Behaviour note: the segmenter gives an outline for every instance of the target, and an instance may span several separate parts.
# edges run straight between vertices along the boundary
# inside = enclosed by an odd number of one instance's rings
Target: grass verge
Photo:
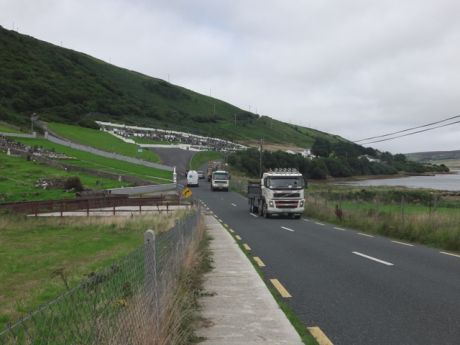
[[[86,152],[77,150],[53,143],[45,139],[28,139],[18,138],[19,141],[26,145],[33,146],[40,146],[46,149],[65,154],[74,159],[64,161],[65,163],[118,174],[134,176],[154,182],[159,183],[165,183],[172,180],[172,172],[153,168],[122,161],[116,159],[103,157]]]
[[[307,191],[305,215],[313,218],[366,232],[377,234],[393,238],[426,245],[452,251],[460,251],[460,196],[430,191],[399,188],[377,187],[363,189],[354,187],[332,186],[313,186],[311,191]],[[335,209],[336,205],[342,210],[343,216],[341,220],[336,216]]]
[[[59,123],[49,123],[48,126],[51,130],[60,136],[65,138],[73,142],[89,146],[108,152],[113,152],[127,156],[141,159],[152,162],[159,162],[160,160],[159,156],[151,150],[142,150],[142,152],[138,152],[138,145],[127,143],[120,139],[109,133],[94,129]]]
[[[185,215],[185,211],[163,215],[148,214],[132,218],[128,217],[54,218],[31,218],[16,216],[1,216],[0,221],[0,288],[0,330],[6,324],[24,315],[27,311],[36,309],[40,304],[50,301],[66,290],[66,285],[73,287],[89,274],[107,266],[115,260],[124,256],[143,244],[143,234],[148,227],[158,232],[170,229],[177,218]]]
[[[43,178],[64,178],[74,176],[78,176],[85,188],[94,189],[101,189],[121,187],[123,184],[115,180],[93,176],[78,172],[69,172],[32,161],[28,161],[21,157],[13,157],[0,152],[0,171],[2,172],[0,178],[0,202],[30,201],[52,199],[57,199],[72,198],[75,196],[74,192],[68,192],[63,189],[45,189],[35,186],[38,179]]]

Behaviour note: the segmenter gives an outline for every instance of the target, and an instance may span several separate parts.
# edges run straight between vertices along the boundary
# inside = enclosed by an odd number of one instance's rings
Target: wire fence
[[[144,244],[106,269],[93,274],[79,285],[63,294],[54,300],[42,306],[13,325],[7,325],[6,329],[0,333],[0,344],[32,344],[36,345],[49,344],[118,344],[122,345],[137,344],[160,344],[161,329],[169,316],[172,296],[177,286],[181,271],[192,243],[199,234],[200,211],[198,208],[186,217],[178,221],[172,229],[157,235],[151,230],[147,230],[144,236]]]

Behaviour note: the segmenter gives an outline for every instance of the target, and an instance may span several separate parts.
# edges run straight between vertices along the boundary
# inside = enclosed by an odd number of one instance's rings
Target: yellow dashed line
[[[223,226],[227,228],[230,227],[228,225],[224,223]]]
[[[317,341],[319,345],[333,345],[333,344],[330,340],[323,332],[319,327],[307,327],[310,332],[312,335]]]
[[[278,291],[283,298],[288,298],[292,297],[289,293],[280,282],[276,279],[270,279],[270,281]]]
[[[234,233],[234,230],[229,228],[228,230],[232,233]]]
[[[258,257],[253,257],[255,262],[256,262],[259,267],[264,267],[266,266],[262,260]]]
[[[251,251],[251,249],[248,244],[243,244],[244,249],[248,251]]]
[[[235,237],[237,240],[241,240],[242,238],[238,235],[235,236]]]

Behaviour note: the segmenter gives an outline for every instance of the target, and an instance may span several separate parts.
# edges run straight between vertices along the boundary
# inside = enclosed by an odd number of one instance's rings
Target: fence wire
[[[175,226],[168,231],[160,233],[123,258],[113,263],[110,267],[93,274],[79,285],[63,294],[54,300],[42,306],[13,325],[8,325],[0,334],[0,345],[89,344],[156,344],[161,325],[168,311],[167,306],[177,285],[181,269],[191,243],[198,234],[199,209],[195,209],[190,215],[176,222]]]

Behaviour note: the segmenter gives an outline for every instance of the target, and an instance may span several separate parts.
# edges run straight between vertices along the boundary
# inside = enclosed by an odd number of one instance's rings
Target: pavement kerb
[[[269,290],[250,261],[229,232],[212,216],[206,214],[205,219],[209,234],[213,239],[210,244],[210,248],[213,254],[214,269],[205,276],[204,289],[210,293],[202,298],[202,316],[208,320],[209,327],[203,328],[198,331],[199,336],[206,339],[201,344],[210,345],[255,345],[259,344],[280,345],[299,345],[303,344],[299,335],[277,303]]]

